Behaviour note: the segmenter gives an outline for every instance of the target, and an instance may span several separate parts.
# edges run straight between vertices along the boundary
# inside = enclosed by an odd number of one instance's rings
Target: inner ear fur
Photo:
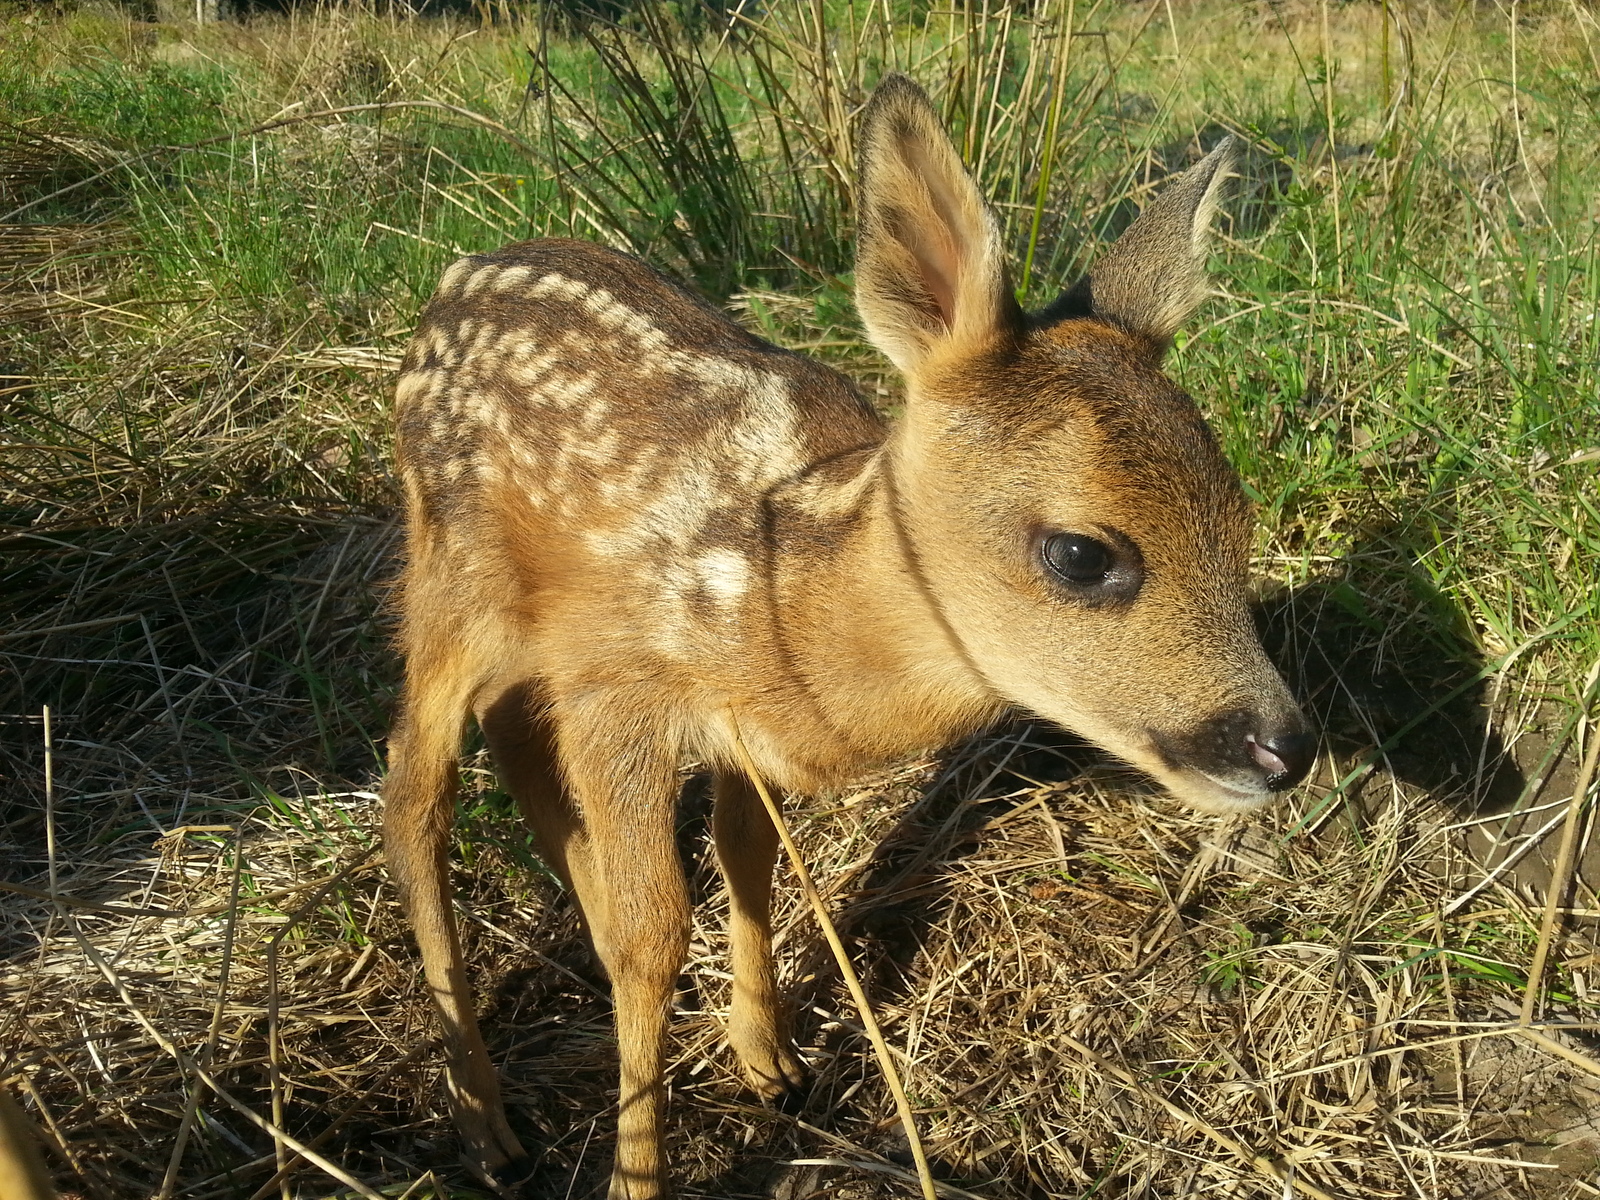
[[[1170,347],[1173,336],[1208,294],[1205,266],[1211,224],[1236,160],[1235,141],[1230,135],[1199,162],[1168,184],[1092,267],[1090,274],[1038,315],[1042,324],[1078,316],[1092,316],[1112,322],[1148,343],[1158,356]]]
[[[872,342],[904,372],[911,375],[933,355],[956,346],[974,349],[1017,331],[1021,321],[1006,269],[998,224],[960,160],[924,91],[904,75],[892,74],[881,80],[861,118],[858,136],[858,239],[856,281],[856,304]]]

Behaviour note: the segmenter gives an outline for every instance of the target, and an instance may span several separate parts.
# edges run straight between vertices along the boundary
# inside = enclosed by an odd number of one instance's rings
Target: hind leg
[[[714,781],[713,829],[718,863],[728,888],[730,900],[730,947],[734,978],[728,1037],[754,1089],[765,1098],[776,1098],[799,1088],[805,1077],[789,1036],[776,983],[771,947],[770,906],[771,884],[779,837],[754,786],[742,772],[717,771]]]
[[[596,889],[589,849],[580,815],[563,778],[556,746],[554,724],[536,684],[525,681],[486,690],[487,701],[479,706],[478,715],[499,780],[514,799],[533,833],[540,855],[575,895],[586,932],[589,928],[588,916],[583,907],[585,896],[594,896]]]
[[[522,1174],[527,1157],[505,1120],[498,1079],[478,1027],[455,920],[448,854],[457,785],[460,742],[474,681],[462,654],[443,649],[435,654],[414,653],[409,657],[402,715],[389,741],[389,770],[384,785],[384,844],[390,871],[415,934],[428,984],[439,1012],[447,1056],[446,1078],[454,1120],[471,1156],[486,1174],[504,1179]]]

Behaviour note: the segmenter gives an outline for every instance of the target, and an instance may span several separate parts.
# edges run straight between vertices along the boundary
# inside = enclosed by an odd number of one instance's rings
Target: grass
[[[762,334],[835,362],[891,411],[899,384],[862,341],[850,303],[851,117],[882,70],[906,69],[929,87],[1006,224],[1025,300],[1040,304],[1073,279],[1168,174],[1229,130],[1250,147],[1213,264],[1219,295],[1179,344],[1170,368],[1207,410],[1259,507],[1263,634],[1328,735],[1319,781],[1248,830],[1192,819],[1079,749],[1021,725],[812,807],[798,832],[869,982],[941,1176],[981,1195],[1282,1195],[1282,1186],[1225,1146],[1245,1145],[1335,1195],[1592,1196],[1580,1029],[1555,1059],[1504,1033],[1521,1002],[1541,916],[1538,832],[1558,825],[1592,713],[1600,653],[1600,329],[1595,196],[1600,193],[1600,27],[1579,4],[1313,3],[767,4],[744,20],[646,0],[610,20],[505,4],[488,23],[327,5],[198,27],[86,3],[0,14],[0,606],[0,806],[12,882],[89,902],[66,910],[26,896],[5,908],[0,1074],[45,1125],[62,1187],[85,1196],[266,1196],[292,1157],[197,1082],[195,1066],[381,1191],[466,1195],[438,1085],[429,1014],[371,833],[395,672],[382,600],[393,567],[395,491],[387,471],[389,377],[415,314],[453,257],[531,235],[581,236],[629,248],[690,279]],[[693,787],[683,837],[705,903],[679,1014],[672,1145],[688,1195],[900,1194],[889,1106],[839,984],[792,888],[783,889],[783,953],[818,1088],[798,1119],[751,1106],[719,1041],[727,964]],[[520,1125],[544,1151],[549,1195],[582,1195],[601,1178],[608,1149],[609,1013],[566,905],[533,860],[481,756],[467,760],[459,842],[476,970]],[[1593,877],[1583,876],[1540,1008],[1556,1024],[1594,1025]],[[304,1164],[285,1173],[287,1194],[325,1195],[333,1184]],[[53,715],[48,803],[42,709]]]

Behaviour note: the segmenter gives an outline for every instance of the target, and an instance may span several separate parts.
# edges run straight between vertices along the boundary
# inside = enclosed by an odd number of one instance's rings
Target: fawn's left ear
[[[856,305],[872,341],[905,373],[913,374],[934,354],[956,346],[976,348],[1019,329],[1020,313],[1010,286],[998,224],[960,160],[924,91],[907,77],[891,73],[880,82],[860,121],[858,140],[858,239],[856,281]]]
[[[1072,315],[1090,315],[1114,323],[1148,343],[1159,357],[1171,345],[1172,337],[1204,299],[1207,291],[1205,267],[1210,227],[1235,160],[1234,139],[1228,136],[1197,164],[1169,183],[1093,266],[1088,276],[1040,315],[1043,322]]]

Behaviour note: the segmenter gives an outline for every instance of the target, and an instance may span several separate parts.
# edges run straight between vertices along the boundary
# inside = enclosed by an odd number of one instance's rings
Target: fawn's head
[[[1219,811],[1252,807],[1305,775],[1315,744],[1295,703],[1261,649],[1247,606],[1252,514],[1233,472],[1192,400],[1160,371],[1160,361],[1175,331],[1204,295],[1204,242],[1231,156],[1225,144],[1168,186],[1073,290],[1040,314],[1025,315],[1014,300],[998,227],[920,89],[900,75],[883,81],[861,120],[857,302],[870,337],[907,377],[907,410],[892,440],[889,463],[903,547],[930,606],[967,665],[1004,698],[1074,731],[1140,767],[1195,807]]]

